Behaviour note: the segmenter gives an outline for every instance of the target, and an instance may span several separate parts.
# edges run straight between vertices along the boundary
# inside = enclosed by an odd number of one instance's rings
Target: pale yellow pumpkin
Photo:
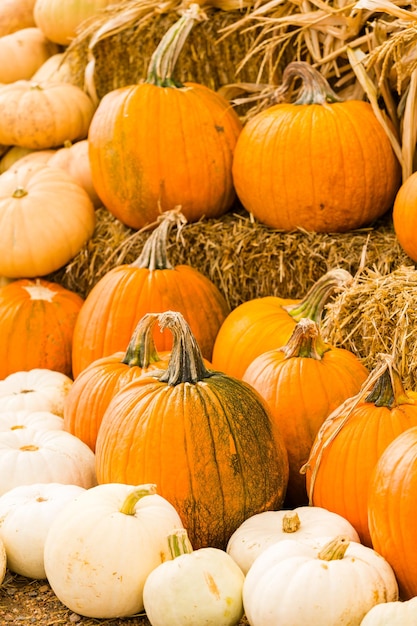
[[[33,13],[34,7],[36,0],[1,0],[0,5],[0,37],[28,27],[34,27],[35,23]]]
[[[57,45],[47,39],[41,30],[36,27],[29,27],[0,37],[0,58],[2,61],[0,64],[0,82],[6,84],[12,83],[18,80],[25,79],[30,79],[34,73],[48,58],[57,53],[59,49]]]

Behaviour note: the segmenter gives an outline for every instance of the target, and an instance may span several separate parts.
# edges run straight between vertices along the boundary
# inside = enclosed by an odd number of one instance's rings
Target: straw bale
[[[357,273],[351,285],[337,296],[327,305],[322,325],[323,336],[332,343],[351,350],[358,356],[370,372],[377,366],[381,354],[389,354],[394,358],[406,389],[417,390],[417,271],[414,265],[403,264],[386,274],[375,267],[366,267]]]
[[[340,267],[354,274],[364,262],[386,274],[400,265],[411,261],[400,248],[393,230],[390,214],[373,226],[348,233],[323,234],[302,231],[284,232],[270,228],[258,222],[248,213],[237,205],[234,210],[217,219],[205,219],[183,226],[179,234],[174,230],[169,237],[168,257],[172,264],[189,264],[210,278],[221,290],[232,308],[249,299],[271,295],[295,298],[302,297],[314,281],[331,268]],[[133,262],[139,254],[153,224],[139,231],[132,230],[121,224],[104,208],[97,211],[97,226],[92,239],[66,267],[52,275],[53,279],[85,297],[100,278],[108,271],[119,264]]]

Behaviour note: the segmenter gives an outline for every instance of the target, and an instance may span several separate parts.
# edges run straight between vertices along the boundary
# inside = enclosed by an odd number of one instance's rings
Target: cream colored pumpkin
[[[8,251],[7,255],[0,255],[0,274],[14,278],[27,278],[47,275],[61,268],[75,256],[93,235],[96,221],[94,207],[87,193],[71,176],[61,169],[40,163],[20,165],[18,161],[15,166],[0,175],[0,249]]]
[[[406,601],[402,601],[388,602],[374,606],[365,616],[359,626],[417,626],[417,596]]]
[[[227,553],[235,560],[242,570],[246,574],[257,557],[272,544],[282,540],[295,540],[315,546],[317,540],[324,536],[335,536],[343,534],[351,541],[359,541],[359,537],[353,526],[343,517],[335,513],[320,507],[308,506],[302,506],[291,510],[266,511],[247,518],[236,530],[230,538],[226,549]]]
[[[34,150],[36,149],[26,148],[19,146],[12,146],[3,156],[0,160],[0,173],[2,173],[13,167],[18,163],[19,167],[26,163],[47,163],[52,155],[55,153],[56,149]]]
[[[78,485],[87,489],[97,484],[95,470],[95,456],[89,447],[76,437],[62,430],[48,430],[21,429],[17,430],[0,432],[0,495],[18,486],[53,482]]]
[[[1,0],[0,5],[0,37],[22,29],[35,26],[33,11],[36,0]]]
[[[46,60],[59,51],[58,46],[47,39],[42,31],[36,27],[29,27],[0,37],[0,57],[2,61],[0,64],[0,83],[7,84],[20,80],[28,80],[43,64]]]
[[[30,79],[34,82],[66,82],[74,84],[78,84],[74,75],[74,73],[66,57],[64,52],[58,52],[58,53],[51,55],[36,71]]]
[[[66,140],[75,141],[86,138],[90,124],[96,107],[90,97],[78,86],[63,82],[53,82],[45,81],[41,83],[28,80],[18,80],[0,87],[0,108],[2,112],[0,119],[0,143],[11,146],[15,145],[35,149],[46,149],[62,146]]]
[[[75,36],[83,21],[93,16],[115,0],[72,0],[36,0],[34,8],[34,18],[36,23],[50,40],[62,45],[67,46]]]
[[[7,557],[5,547],[1,537],[0,538],[0,585],[2,584],[5,578],[6,573],[7,569]]]
[[[24,429],[28,428],[38,430],[63,430],[63,418],[49,411],[40,411],[19,410],[15,411],[0,411],[0,432],[4,431]]]
[[[82,486],[58,483],[36,483],[29,485],[22,485],[14,488],[0,496],[0,538],[3,542],[7,556],[7,562],[9,570],[26,577],[36,579],[46,579],[44,564],[44,544],[51,525],[58,513],[71,501],[86,490]]]
[[[103,204],[95,190],[92,179],[90,161],[88,151],[88,140],[84,139],[73,143],[70,142],[65,146],[57,150],[48,161],[48,165],[62,168],[87,192],[95,208],[101,207]]]
[[[291,626],[305,624],[309,626],[357,626],[366,613],[376,604],[398,600],[398,587],[393,571],[388,562],[370,548],[356,542],[350,542],[341,536],[333,539],[325,538],[316,548],[298,541],[284,540],[271,545],[259,555],[246,575],[243,590],[244,611],[251,626]]]
[[[145,612],[152,626],[183,626],[187,625],[198,626],[236,626],[243,615],[242,589],[245,576],[233,559],[222,550],[210,547],[193,550],[185,529],[178,529],[168,536],[172,559],[162,563],[149,574],[145,582],[143,594]]]
[[[57,415],[62,418],[64,413],[64,405],[65,399],[73,383],[72,379],[61,372],[45,369],[33,369],[31,370],[12,373],[2,380],[0,380],[0,412],[26,410],[33,411],[48,411]]]
[[[161,563],[170,558],[167,536],[174,528],[183,527],[177,512],[171,504],[156,493],[154,485],[133,486],[117,483],[108,483],[88,490],[69,504],[56,518],[51,527],[45,542],[44,563],[48,580],[53,590],[62,603],[79,615],[98,618],[109,618],[130,616],[143,610],[143,587],[148,574]]]

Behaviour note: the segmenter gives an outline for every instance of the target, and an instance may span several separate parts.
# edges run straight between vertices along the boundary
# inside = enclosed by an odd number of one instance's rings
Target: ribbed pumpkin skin
[[[179,204],[188,221],[192,222],[204,217],[219,217],[230,208],[235,198],[232,177],[232,161],[235,144],[242,127],[239,118],[226,100],[205,86],[188,82],[183,88],[163,87],[144,83],[118,89],[105,95],[101,101],[91,123],[88,138],[93,184],[104,205],[124,224],[136,229],[155,221],[161,211],[171,210]]]
[[[335,419],[331,427],[327,429],[315,454],[310,460],[310,468],[306,472],[307,490],[310,490],[311,473],[315,468],[318,453],[323,452],[315,479],[312,501],[314,505],[326,508],[343,516],[354,526],[364,544],[371,547],[371,540],[368,524],[368,490],[373,470],[379,458],[390,443],[399,435],[407,429],[417,425],[417,393],[408,391],[407,395],[413,400],[415,404],[406,404],[390,409],[386,407],[377,407],[374,403],[362,402],[354,410],[340,432],[327,447],[325,447],[330,435],[340,424],[343,415]]]
[[[210,360],[215,338],[222,322],[229,311],[226,302],[212,282],[198,271],[186,265],[180,265],[172,269],[150,271],[146,268],[139,268],[132,265],[123,265],[109,271],[93,288],[85,300],[74,331],[73,368],[75,377],[94,360],[126,349],[136,324],[147,313],[173,310],[182,313],[189,324],[205,357]],[[172,346],[172,335],[168,330],[161,333],[157,331],[154,336],[157,351],[169,351]]]
[[[97,474],[99,483],[118,482],[130,484],[155,483],[159,494],[172,503],[179,513],[194,548],[210,546],[224,549],[231,534],[250,515],[264,510],[280,508],[284,497],[288,476],[288,459],[283,443],[279,453],[272,437],[270,417],[265,405],[256,392],[248,385],[218,372],[194,384],[186,383],[172,385],[156,380],[137,379],[114,397],[105,414],[98,434],[96,450]]]
[[[375,468],[370,485],[368,509],[369,513],[369,527],[374,549],[387,559],[394,571],[399,585],[401,598],[407,600],[417,595],[417,562],[415,557],[417,549],[417,535],[415,521],[415,514],[417,503],[417,426],[414,426],[398,436],[386,449],[380,458]]]
[[[244,207],[264,224],[287,231],[300,227],[313,232],[344,232],[366,225],[382,215],[391,207],[400,184],[400,167],[387,136],[374,114],[369,103],[352,100],[329,104],[278,104],[259,113],[248,122],[239,137],[234,154],[233,177],[236,192]]]
[[[22,279],[11,282],[0,289],[0,380],[15,372],[41,368],[54,370],[71,377],[72,336],[77,317],[83,302],[80,296],[51,281]]]
[[[104,413],[115,394],[136,378],[154,369],[161,369],[166,368],[170,353],[166,352],[160,355],[161,361],[152,364],[146,369],[139,366],[130,366],[122,361],[125,353],[119,351],[118,353],[98,359],[92,363],[77,376],[66,399],[64,410],[64,429],[76,436],[84,442],[94,451],[98,432]]]
[[[225,319],[219,329],[214,343],[212,359],[213,367],[229,375],[241,379],[250,363],[261,354],[275,348],[279,348],[285,344],[294,329],[296,322],[283,307],[301,301],[271,296],[261,297],[243,303],[231,311]]]
[[[286,359],[284,353],[279,350],[273,350],[259,356],[251,363],[243,376],[243,380],[253,386],[265,400],[271,412],[273,420],[287,448],[290,471],[287,493],[287,504],[298,506],[308,503],[305,475],[300,474],[301,467],[307,462],[313,442],[320,427],[328,415],[348,398],[358,393],[362,384],[368,376],[368,371],[354,354],[341,348],[331,347],[319,360],[308,357],[295,356]]]
[[[417,261],[417,244],[415,234],[417,227],[417,172],[414,173],[404,181],[397,194],[394,202],[393,211],[393,224],[396,236],[401,246],[406,253],[413,261]]]

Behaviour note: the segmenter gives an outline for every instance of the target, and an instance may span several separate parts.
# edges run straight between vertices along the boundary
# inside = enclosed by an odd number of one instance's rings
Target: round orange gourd
[[[18,80],[12,83],[0,87],[0,108],[2,112],[0,119],[0,143],[11,146],[15,145],[35,149],[47,149],[62,146],[66,140],[75,141],[86,138],[95,107],[92,100],[81,88],[69,83],[47,81],[40,83],[27,80]]]
[[[0,256],[0,274],[12,278],[27,278],[47,275],[61,268],[76,255],[93,234],[95,225],[95,211],[87,192],[82,188],[64,171],[41,163],[21,165],[17,162],[15,166],[0,175],[0,249],[8,252]]]
[[[0,58],[4,59],[0,66],[0,82],[5,84],[24,79],[28,80],[49,57],[58,52],[58,46],[47,39],[40,29],[33,27],[28,27],[9,34],[4,36],[0,37]]]
[[[126,349],[138,321],[147,313],[158,313],[169,309],[181,312],[190,325],[205,358],[211,360],[213,346],[219,327],[230,310],[224,296],[211,280],[193,267],[184,264],[173,267],[168,261],[166,251],[168,234],[175,224],[180,224],[184,217],[176,211],[162,214],[160,225],[151,233],[138,259],[132,263],[118,266],[106,273],[95,285],[88,295],[78,318],[74,333],[73,356],[73,369],[75,377],[94,360]],[[155,334],[155,344],[158,351],[170,350],[172,346],[172,335],[168,331]]]
[[[358,393],[362,384],[366,380],[368,372],[357,357],[350,351],[327,344],[322,339],[317,323],[305,317],[298,322],[288,342],[282,348],[269,351],[258,356],[248,367],[243,376],[243,380],[253,386],[268,404],[274,423],[287,448],[290,472],[285,505],[293,507],[308,504],[305,475],[300,473],[300,469],[307,461],[315,438],[321,426],[330,413],[348,398]]]
[[[404,181],[396,196],[393,207],[393,224],[395,233],[399,243],[404,251],[413,261],[417,261],[417,243],[415,234],[417,226],[417,172],[415,172]]]
[[[118,352],[112,355],[103,357],[93,362],[76,377],[66,400],[64,410],[64,429],[76,436],[85,443],[94,451],[98,432],[103,416],[113,396],[130,382],[138,377],[158,369],[166,369],[170,356],[170,352],[157,353],[153,338],[153,327],[157,320],[157,314],[147,314],[139,322],[133,333],[126,352]]]
[[[368,523],[368,505],[369,489],[372,473],[380,457],[387,447],[396,437],[409,428],[417,425],[417,392],[404,390],[399,374],[388,360],[373,371],[360,394],[352,398],[329,416],[320,429],[312,448],[309,459],[305,467],[307,488],[311,504],[328,509],[345,517],[355,528],[363,544],[372,546]]]
[[[40,279],[18,279],[0,288],[0,380],[16,372],[43,369],[58,371],[71,378],[71,368],[72,338],[75,322],[83,302],[80,296],[56,283]]]
[[[305,62],[293,62],[288,65],[283,74],[282,92],[286,94],[294,77],[301,78],[303,83],[298,99],[294,102],[281,102],[253,116],[245,126],[236,145],[233,164],[233,178],[236,191],[243,206],[265,225],[288,231],[299,228],[317,232],[345,232],[367,225],[385,213],[392,205],[401,180],[401,170],[387,134],[375,115],[369,102],[354,100],[340,101],[321,74]]]
[[[339,290],[351,282],[352,276],[346,271],[342,269],[335,269],[328,272],[316,282],[302,299],[294,299],[269,296],[253,299],[245,302],[232,310],[221,325],[214,344],[212,359],[213,367],[240,379],[249,365],[257,356],[269,350],[282,347],[289,339],[298,321],[307,317],[319,323],[325,305],[331,295],[335,290]]]
[[[377,462],[370,482],[368,503],[369,529],[374,549],[388,561],[394,570],[399,585],[401,598],[405,600],[417,596],[417,562],[415,557],[417,549],[417,532],[415,522],[415,513],[417,505],[417,426],[413,426],[399,435],[390,443]]]
[[[159,315],[160,328],[170,328],[174,336],[171,358],[165,371],[138,378],[114,396],[105,413],[98,433],[96,449],[96,468],[99,483],[139,484],[152,481],[158,486],[158,492],[176,508],[195,548],[211,546],[225,549],[229,537],[245,519],[256,512],[281,508],[288,479],[288,457],[283,441],[279,449],[273,437],[270,413],[259,395],[250,385],[205,367],[198,345],[182,315],[176,312],[168,311]]]
[[[143,83],[118,89],[106,94],[100,102],[91,124],[88,137],[93,184],[103,203],[111,213],[128,226],[137,229],[154,221],[160,212],[180,206],[188,221],[192,222],[204,217],[219,217],[231,207],[235,199],[232,177],[232,160],[234,147],[242,126],[239,118],[226,99],[207,87],[194,83],[178,84],[171,76],[175,60],[196,17],[195,6],[193,4],[165,35],[151,60],[147,78]]]

